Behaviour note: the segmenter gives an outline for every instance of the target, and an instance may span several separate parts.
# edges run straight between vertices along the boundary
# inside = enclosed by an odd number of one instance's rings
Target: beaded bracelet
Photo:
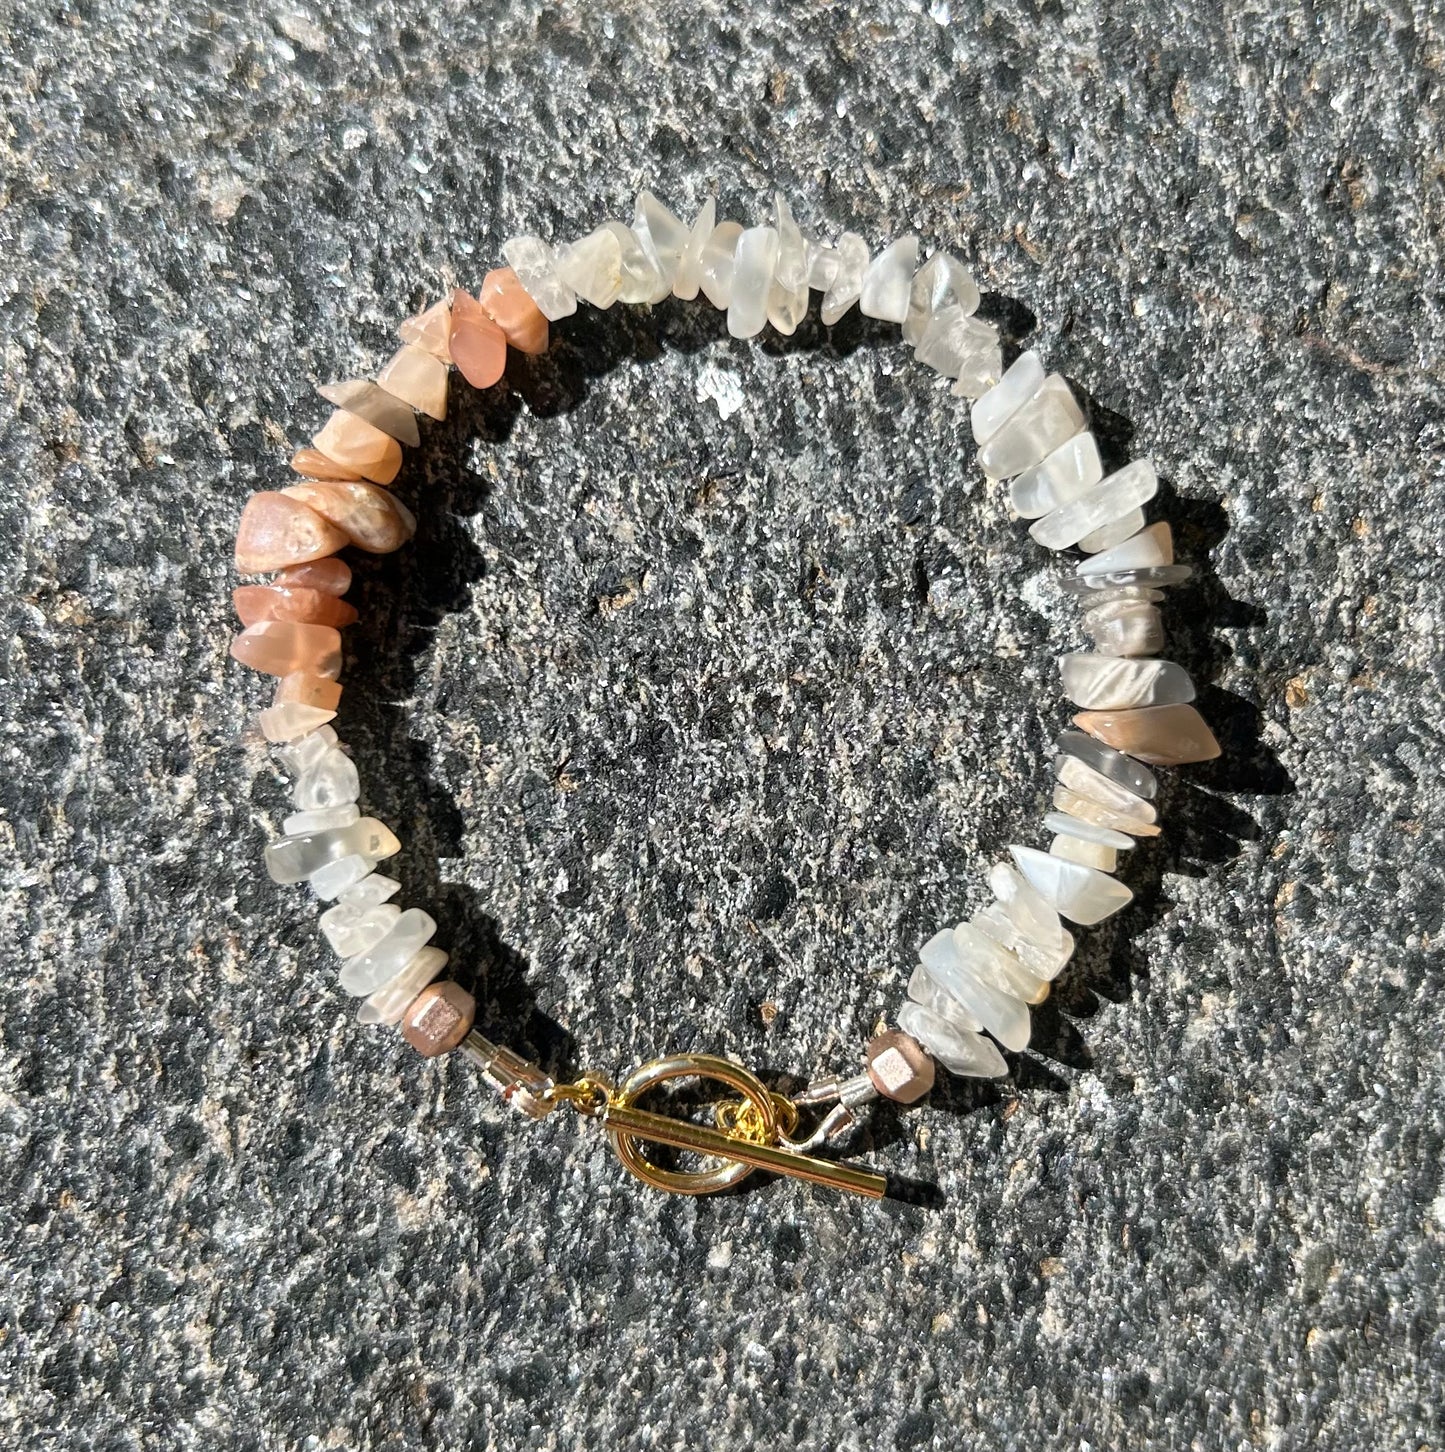
[[[1119,853],[1158,831],[1154,766],[1204,761],[1220,754],[1182,667],[1160,659],[1162,590],[1192,573],[1175,562],[1169,525],[1146,523],[1143,507],[1158,491],[1155,470],[1146,458],[1105,476],[1096,442],[1066,381],[1025,350],[1005,370],[998,328],[975,315],[981,297],[971,270],[942,250],[918,268],[918,237],[902,236],[874,256],[853,232],[828,245],[805,238],[780,194],[769,225],[719,222],[710,198],[690,228],[645,190],[638,196],[631,228],[613,220],[558,250],[533,236],[511,238],[476,298],[459,290],[399,326],[403,345],[374,380],[354,379],[320,388],[335,412],[290,463],[301,482],[251,496],[240,519],[235,558],[240,574],[276,576],[233,592],[242,627],[230,654],[280,681],[258,724],[294,780],[293,811],[264,857],[277,883],[307,882],[324,904],[320,928],[341,960],[340,986],[361,1000],[360,1022],[398,1025],[405,1040],[428,1058],[460,1048],[511,1107],[538,1119],[564,1103],[601,1122],[622,1164],[651,1186],[692,1195],[725,1188],[759,1168],[881,1197],[884,1177],[810,1152],[853,1123],[859,1106],[881,1095],[907,1105],[931,1090],[937,1062],[956,1075],[994,1077],[1009,1072],[997,1045],[1017,1053],[1029,1042],[1030,1014],[1074,952],[1064,921],[1090,926],[1120,910],[1133,895],[1113,874]],[[1040,545],[1085,554],[1062,588],[1078,598],[1095,651],[1058,657],[1065,695],[1082,710],[1058,738],[1048,851],[1017,845],[986,874],[993,901],[923,944],[894,1028],[870,1039],[859,1070],[826,1077],[788,1098],[727,1058],[685,1053],[651,1061],[616,1084],[594,1072],[566,1084],[474,1029],[475,1000],[459,983],[438,979],[447,962],[428,912],[392,903],[400,884],[375,869],[401,845],[382,822],[360,815],[358,770],[330,724],[340,700],[341,629],[358,617],[344,597],[352,575],[338,550],[390,553],[414,535],[415,519],[391,491],[406,445],[420,443],[416,415],[445,418],[451,365],[479,390],[501,381],[509,347],[537,355],[549,347],[549,324],[574,313],[579,299],[597,308],[707,296],[737,339],[797,329],[813,291],[822,293],[821,322],[832,326],[856,303],[864,316],[901,325],[904,341],[970,405],[970,423],[985,476],[1008,483],[1010,501]],[[639,1107],[654,1086],[688,1076],[720,1081],[740,1096],[717,1103],[712,1125]],[[704,1155],[711,1168],[665,1168],[643,1155],[642,1142]],[[827,1106],[815,1128],[800,1136],[802,1111]]]

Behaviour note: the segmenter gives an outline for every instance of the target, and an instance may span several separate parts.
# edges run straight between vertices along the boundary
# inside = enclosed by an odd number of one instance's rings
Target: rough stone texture
[[[22,0],[7,26],[0,224],[0,564],[3,568],[3,1060],[0,1065],[0,1440],[13,1447],[1421,1448],[1445,1441],[1441,1015],[1442,303],[1441,25],[1428,6],[1243,4],[1123,5],[748,5],[568,10],[543,4],[44,5]],[[455,284],[474,289],[518,230],[566,240],[628,209],[643,184],[688,218],[715,187],[722,216],[762,218],[777,184],[806,228],[885,239],[911,228],[976,260],[988,311],[1088,391],[1111,454],[1153,452],[1182,557],[1207,567],[1166,606],[1172,641],[1228,754],[1165,788],[1165,838],[1131,854],[1138,899],[1063,975],[1010,1082],[944,1085],[921,1111],[876,1113],[858,1153],[926,1189],[882,1206],[779,1183],[705,1203],[659,1198],[627,1181],[586,1125],[508,1120],[462,1061],[422,1065],[393,1032],[356,1028],[305,892],[266,881],[260,847],[286,809],[278,773],[233,731],[269,687],[228,660],[231,532],[248,490],[288,483],[285,459],[324,419],[313,383],[382,364],[397,320]],[[1016,834],[1045,846],[1049,737],[1067,719],[1051,657],[1084,641],[1058,575],[976,469],[963,406],[855,317],[824,332],[816,301],[794,339],[741,346],[701,303],[576,316],[485,401],[462,394],[396,483],[421,532],[398,557],[360,560],[340,728],[363,766],[364,808],[398,828],[402,898],[432,909],[487,1027],[556,1064],[614,1070],[679,1045],[734,1052],[776,1074],[845,1069],[903,987],[919,942],[981,901],[978,868]]]

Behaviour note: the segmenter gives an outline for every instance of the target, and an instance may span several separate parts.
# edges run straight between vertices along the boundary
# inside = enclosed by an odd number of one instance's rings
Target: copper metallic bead
[[[869,1079],[881,1095],[900,1103],[912,1103],[928,1093],[934,1084],[935,1070],[932,1058],[916,1040],[894,1029],[876,1036],[868,1043],[865,1051],[866,1071]]]
[[[425,987],[403,1014],[399,1025],[404,1039],[424,1057],[435,1057],[455,1049],[469,1033],[473,1023],[475,1004],[474,997],[454,981],[443,980]]]

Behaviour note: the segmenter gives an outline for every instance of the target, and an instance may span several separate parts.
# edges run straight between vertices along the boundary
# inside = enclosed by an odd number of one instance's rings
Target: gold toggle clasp
[[[573,1084],[554,1086],[551,1096],[602,1122],[615,1153],[631,1174],[657,1189],[691,1195],[711,1193],[733,1186],[758,1168],[879,1199],[886,1193],[886,1178],[873,1172],[811,1156],[784,1146],[798,1122],[798,1107],[784,1096],[772,1093],[754,1074],[724,1058],[701,1054],[677,1054],[645,1063],[615,1087],[596,1074],[585,1075]],[[637,1101],[654,1087],[676,1078],[708,1078],[728,1085],[743,1097],[717,1105],[715,1127],[638,1108]],[[713,1168],[694,1171],[667,1170],[646,1158],[638,1141],[687,1150],[724,1161]]]

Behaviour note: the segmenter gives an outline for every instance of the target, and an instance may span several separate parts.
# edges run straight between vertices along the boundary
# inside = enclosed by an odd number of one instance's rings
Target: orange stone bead
[[[339,627],[354,623],[358,617],[355,608],[335,595],[311,589],[273,585],[242,585],[233,592],[233,604],[244,627],[261,620],[286,620]]]
[[[513,269],[506,267],[487,272],[480,294],[481,306],[505,333],[508,343],[519,351],[530,354],[542,354],[548,350],[549,332],[547,319],[523,287]]]
[[[288,703],[334,712],[339,704],[342,688],[338,681],[314,674],[298,671],[280,677],[273,704],[280,705]]]
[[[315,448],[339,465],[354,470],[364,478],[383,485],[391,483],[399,472],[402,464],[402,447],[397,440],[359,416],[338,408],[312,441]]]
[[[476,300],[458,288],[451,295],[451,324],[450,347],[453,360],[467,382],[477,389],[490,388],[500,380],[505,370],[507,337]]]
[[[316,590],[339,597],[347,593],[352,581],[352,571],[345,561],[335,556],[331,556],[284,569],[272,582],[276,586],[286,588],[293,587]]]
[[[341,665],[341,636],[335,628],[287,621],[261,621],[246,628],[231,641],[230,653],[235,659],[256,670],[279,677],[301,672],[334,680],[339,676]]]
[[[425,987],[403,1013],[400,1025],[404,1040],[425,1057],[434,1057],[456,1048],[470,1031],[474,1019],[475,1003],[473,996],[454,981],[444,980]]]
[[[316,449],[307,447],[294,451],[289,465],[293,471],[304,477],[327,480],[356,480],[362,477],[357,471],[338,463]]]
[[[285,495],[304,504],[343,531],[347,541],[368,552],[387,553],[395,550],[415,535],[416,519],[390,491],[362,482],[337,482],[310,481],[286,487]]]
[[[239,523],[235,548],[235,566],[241,574],[260,574],[332,555],[348,542],[345,532],[301,501],[279,492],[261,491],[252,495],[246,505]]]

